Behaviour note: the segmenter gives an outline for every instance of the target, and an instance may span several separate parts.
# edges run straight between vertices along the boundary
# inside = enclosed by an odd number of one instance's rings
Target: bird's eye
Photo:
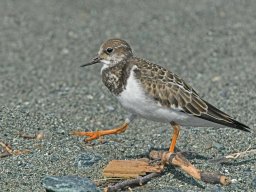
[[[113,50],[113,48],[110,48],[110,47],[106,49],[107,53],[111,53]]]

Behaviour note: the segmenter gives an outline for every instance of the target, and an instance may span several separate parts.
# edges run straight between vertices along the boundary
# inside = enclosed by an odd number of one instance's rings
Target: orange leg
[[[107,135],[114,134],[118,134],[123,132],[127,129],[129,124],[126,122],[124,123],[118,127],[110,130],[102,130],[91,132],[89,132],[75,131],[70,134],[77,136],[87,136],[90,138],[86,138],[85,141],[86,142],[91,141],[97,139],[102,136]]]
[[[174,128],[173,137],[172,135],[172,140],[169,150],[169,152],[174,152],[175,147],[177,139],[179,135],[180,130],[180,126],[176,123],[175,122],[171,122],[171,126]]]

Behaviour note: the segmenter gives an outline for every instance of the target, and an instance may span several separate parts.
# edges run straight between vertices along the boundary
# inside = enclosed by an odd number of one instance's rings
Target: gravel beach
[[[169,125],[137,119],[124,134],[104,137],[104,142],[96,141],[86,145],[82,139],[69,135],[72,130],[92,130],[109,129],[122,123],[127,114],[114,97],[101,82],[100,72],[101,64],[83,68],[78,67],[95,56],[101,43],[109,38],[117,37],[127,40],[133,48],[136,56],[142,57],[166,67],[179,75],[193,86],[204,99],[249,126],[255,131],[256,127],[256,40],[256,3],[252,0],[202,0],[194,1],[164,0],[160,2],[152,0],[137,1],[133,0],[122,1],[114,0],[103,1],[97,0],[86,1],[50,0],[0,0],[0,141],[10,144],[13,149],[30,150],[30,154],[0,158],[0,191],[18,192],[23,191],[44,192],[42,181],[46,176],[71,176],[86,177],[97,183],[103,181],[102,171],[109,161],[115,159],[130,159],[146,157],[151,149],[163,149],[168,148],[172,131]],[[190,159],[193,164],[203,170],[223,173],[232,179],[232,184],[228,186],[214,185],[197,181],[178,170],[169,167],[161,177],[155,178],[145,185],[132,190],[137,191],[210,191],[214,192],[237,191],[256,191],[256,154],[233,160],[226,164],[210,163],[210,159],[256,147],[255,134],[232,129],[195,128],[191,129],[183,127],[176,147],[181,151],[193,151],[196,155]],[[20,132],[29,135],[44,133],[43,140],[27,139],[19,136]],[[104,183],[98,187],[101,191],[108,183]]]

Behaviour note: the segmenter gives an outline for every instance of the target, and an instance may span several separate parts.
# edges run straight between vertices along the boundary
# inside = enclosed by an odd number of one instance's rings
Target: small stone
[[[24,105],[29,105],[31,103],[27,101],[28,102],[24,102]]]
[[[65,134],[65,130],[63,129],[59,129],[61,128],[57,129],[57,133],[59,134],[63,134],[64,135]]]
[[[85,177],[83,178],[76,176],[46,176],[42,181],[42,186],[45,188],[47,192],[100,192],[100,191],[92,181]]]
[[[104,96],[106,95],[102,94],[99,99],[102,100],[106,97]]]
[[[256,177],[255,177],[252,182],[253,187],[256,189]]]
[[[62,49],[61,53],[64,55],[65,55],[69,54],[69,50],[67,48],[63,48],[65,49]]]
[[[87,95],[87,97],[90,101],[91,100],[94,98],[92,95]]]
[[[207,34],[208,36],[212,36],[213,34],[213,32],[212,31],[208,31]]]
[[[213,188],[212,192],[222,192],[223,191],[220,186],[216,185],[217,186],[213,186]]]
[[[221,80],[221,76],[215,76],[212,78],[212,82],[216,82]]]
[[[76,157],[74,165],[78,167],[79,168],[87,168],[91,166],[95,163],[99,161],[101,158],[100,156],[93,153],[86,152],[86,153],[79,154],[77,158]]]
[[[35,139],[37,140],[41,140],[45,138],[45,133],[43,131],[39,131],[37,134]]]
[[[214,142],[213,145],[216,149],[221,150],[219,149],[223,149],[223,145],[220,144],[216,142]]]
[[[225,174],[229,174],[229,170],[227,169],[224,170]]]
[[[108,105],[107,107],[106,105],[106,109],[110,112],[116,111],[115,110],[115,109],[112,105]]]
[[[210,185],[206,187],[205,190],[205,191],[216,192],[222,192],[223,191],[220,186],[216,185],[217,186]]]
[[[77,39],[78,37],[78,36],[75,32],[71,31],[69,31],[68,34],[69,37],[72,38]]]
[[[237,179],[231,179],[231,183],[237,183],[238,182]]]
[[[220,93],[220,97],[221,96],[225,98],[228,98],[229,94],[228,90],[224,90],[220,91],[219,95]]]
[[[174,187],[167,187],[169,188],[158,189],[160,190],[155,190],[155,192],[182,192],[182,191]],[[150,183],[149,181],[148,183]],[[188,192],[190,192],[189,190]]]

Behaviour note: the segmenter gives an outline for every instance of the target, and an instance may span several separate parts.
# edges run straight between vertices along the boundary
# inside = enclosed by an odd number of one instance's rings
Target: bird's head
[[[128,58],[133,56],[132,50],[130,46],[126,41],[119,39],[109,39],[101,45],[97,56],[88,63],[80,66],[82,67],[98,63],[102,63],[106,65],[112,66]]]

